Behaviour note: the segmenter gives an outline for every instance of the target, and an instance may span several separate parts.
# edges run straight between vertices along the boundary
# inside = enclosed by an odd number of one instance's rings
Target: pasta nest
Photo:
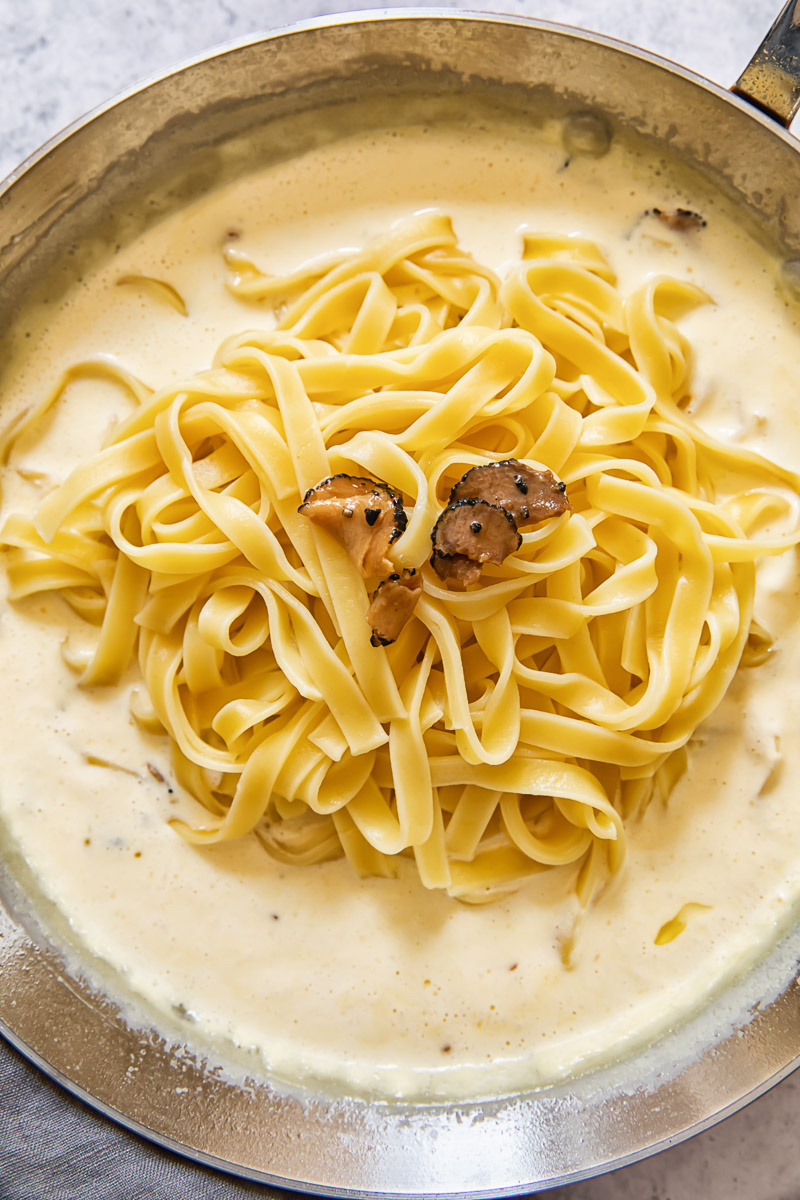
[[[624,297],[600,248],[580,236],[527,234],[520,259],[500,277],[460,248],[448,217],[430,211],[399,223],[362,249],[314,261],[283,277],[266,276],[242,251],[228,250],[231,292],[259,315],[257,326],[222,343],[210,368],[186,383],[152,392],[118,365],[84,364],[72,369],[109,372],[137,403],[134,412],[30,514],[11,514],[2,528],[13,600],[54,589],[99,633],[90,654],[64,651],[84,687],[117,686],[136,655],[144,686],[131,695],[136,720],[169,735],[177,780],[207,811],[196,823],[174,822],[182,836],[202,846],[255,832],[273,857],[307,865],[345,854],[359,875],[392,875],[412,857],[423,885],[481,902],[539,872],[562,867],[584,904],[623,860],[626,829],[656,793],[665,797],[685,766],[687,742],[721,700],[740,662],[756,661],[769,636],[753,624],[755,561],[798,542],[797,478],[749,451],[719,444],[690,418],[691,350],[676,322],[710,297],[689,283],[657,276]],[[453,484],[470,467],[510,457],[553,472],[567,484],[572,511],[523,532],[520,548],[465,592],[448,591],[428,565],[431,529]],[[306,489],[338,471],[385,481],[403,495],[408,528],[390,549],[394,566],[423,572],[422,596],[396,643],[382,649],[370,646],[365,583],[339,543],[296,511]],[[5,452],[64,390],[65,381],[6,438]]]

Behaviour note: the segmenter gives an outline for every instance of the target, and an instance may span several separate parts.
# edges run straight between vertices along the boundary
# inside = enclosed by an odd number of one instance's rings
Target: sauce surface
[[[164,1013],[186,1017],[188,1036],[254,1049],[277,1077],[393,1096],[472,1097],[537,1087],[619,1056],[669,1030],[765,953],[794,917],[800,894],[800,830],[793,804],[800,756],[800,634],[793,619],[798,597],[797,555],[793,551],[760,565],[756,614],[777,638],[765,664],[740,671],[725,701],[692,741],[689,770],[665,805],[655,800],[629,834],[629,859],[620,877],[588,911],[579,915],[572,871],[547,871],[504,900],[472,908],[423,889],[410,869],[396,881],[355,879],[345,861],[298,869],[271,861],[254,837],[201,849],[186,844],[166,824],[174,815],[196,822],[199,808],[172,783],[167,739],[141,733],[129,715],[132,673],[120,689],[80,690],[60,654],[61,641],[90,635],[57,597],[0,608],[2,694],[0,812],[5,830],[83,944],[121,974],[121,987]],[[788,467],[800,462],[800,431],[793,395],[800,345],[797,317],[781,296],[776,265],[722,210],[703,198],[704,229],[672,231],[647,212],[702,203],[676,190],[665,170],[614,144],[604,157],[565,156],[559,125],[528,131],[506,125],[465,129],[409,128],[345,139],[223,188],[143,234],[83,281],[56,310],[32,316],[23,348],[4,378],[4,420],[49,392],[67,366],[106,353],[152,387],[162,386],[206,368],[223,337],[271,321],[270,311],[242,303],[226,290],[222,248],[232,240],[268,271],[280,273],[320,253],[360,244],[410,212],[434,206],[450,214],[463,246],[499,271],[519,253],[520,229],[584,234],[608,253],[624,294],[653,272],[691,280],[714,298],[680,323],[695,351],[692,412],[717,437],[753,448]],[[3,511],[29,509],[103,440],[111,422],[128,412],[128,400],[107,380],[81,378],[70,384],[52,412],[16,445],[3,479]],[[118,280],[144,274],[170,283],[186,301],[186,317],[152,290]],[[686,927],[669,942],[658,934],[675,918]]]

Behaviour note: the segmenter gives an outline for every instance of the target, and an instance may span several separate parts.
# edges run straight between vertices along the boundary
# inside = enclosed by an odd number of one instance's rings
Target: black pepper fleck
[[[365,520],[370,527],[374,525],[380,515],[380,509],[365,509]]]

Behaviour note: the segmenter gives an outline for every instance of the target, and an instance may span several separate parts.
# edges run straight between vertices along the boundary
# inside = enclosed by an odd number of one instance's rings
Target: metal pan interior
[[[0,196],[0,320],[7,329],[21,298],[67,288],[94,257],[213,185],[321,142],[425,107],[433,116],[466,102],[524,119],[591,110],[674,165],[735,202],[755,233],[789,259],[800,252],[800,208],[786,201],[800,191],[800,160],[793,140],[742,102],[646,55],[593,36],[541,23],[425,10],[359,16],[309,25],[219,51],[124,96],[63,135],[12,176]],[[125,1124],[200,1161],[217,1164],[244,1176],[325,1194],[502,1195],[572,1180],[631,1161],[707,1126],[764,1090],[793,1068],[800,1048],[800,1029],[793,978],[799,945],[790,936],[764,965],[696,1020],[625,1064],[528,1096],[476,1105],[395,1106],[313,1095],[260,1080],[249,1063],[199,1045],[187,1052],[178,1028],[158,1034],[98,963],[89,962],[9,849],[0,912],[0,1023],[10,1039],[66,1086]]]

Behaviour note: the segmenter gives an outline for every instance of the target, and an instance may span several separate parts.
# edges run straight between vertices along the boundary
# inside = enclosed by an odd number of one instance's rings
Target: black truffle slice
[[[570,508],[565,486],[550,470],[539,470],[515,459],[510,459],[472,467],[452,489],[448,500],[451,505],[463,499],[475,498],[503,508],[509,512],[518,528],[548,518],[561,515]]]
[[[413,612],[422,589],[422,578],[414,569],[404,569],[399,573],[394,573],[380,583],[372,595],[371,603],[367,612],[367,619],[372,630],[371,641],[372,646],[387,645],[395,641],[402,629]]]
[[[645,215],[652,215],[668,228],[678,232],[687,232],[706,227],[706,222],[700,213],[680,207],[673,210],[664,210],[654,207]]]
[[[511,553],[515,552],[521,544],[521,537],[511,514],[504,508],[479,499],[463,498],[449,505],[440,515],[432,531],[433,552],[431,562],[439,578],[461,589],[479,580],[483,563],[490,562],[498,565]]]
[[[322,481],[307,492],[298,511],[337,537],[364,578],[393,572],[393,565],[386,557],[389,547],[405,531],[407,520],[400,495],[385,484],[371,479],[356,477],[341,473]]]

